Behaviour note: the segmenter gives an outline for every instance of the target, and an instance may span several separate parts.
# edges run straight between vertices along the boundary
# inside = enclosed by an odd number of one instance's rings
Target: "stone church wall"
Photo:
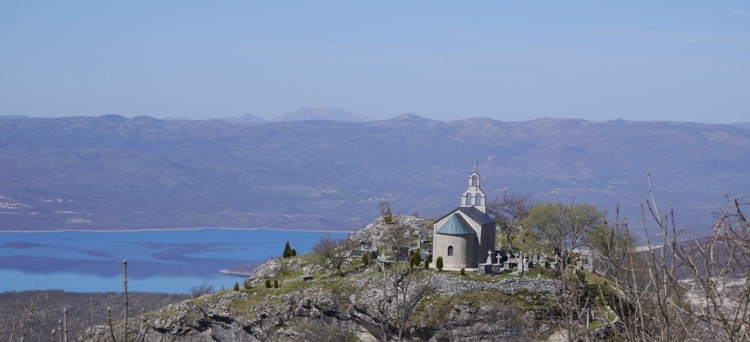
[[[438,242],[434,247],[434,262],[438,256],[443,256],[444,270],[458,270],[467,267],[471,268],[476,267],[476,255],[478,246],[478,242],[475,235],[452,236],[446,235],[442,235]],[[453,256],[448,256],[447,254],[449,246],[453,246]]]

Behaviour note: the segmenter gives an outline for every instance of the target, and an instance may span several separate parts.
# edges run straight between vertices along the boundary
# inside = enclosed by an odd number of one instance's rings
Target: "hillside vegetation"
[[[325,238],[314,248],[314,253],[270,260],[256,269],[252,277],[232,290],[226,290],[171,305],[138,318],[140,325],[131,323],[128,334],[139,341],[217,341],[244,340],[305,341],[312,340],[337,341],[415,340],[446,341],[610,340],[615,341],[684,341],[697,338],[703,341],[742,341],[750,338],[750,292],[747,287],[750,270],[750,225],[743,214],[744,200],[730,200],[712,230],[713,236],[697,240],[680,240],[682,230],[674,226],[674,213],[659,211],[653,196],[647,205],[653,223],[663,241],[653,241],[651,250],[636,252],[628,225],[618,218],[601,221],[587,228],[579,225],[576,210],[553,214],[568,217],[554,225],[568,243],[576,239],[569,234],[584,234],[586,258],[595,258],[596,273],[581,271],[575,264],[584,256],[579,249],[554,252],[555,268],[538,267],[519,274],[482,275],[471,271],[449,272],[436,269],[436,264],[413,257],[399,259],[397,252],[411,245],[424,232],[430,230],[430,220],[404,216],[384,216],[349,238],[330,246]],[[555,246],[556,237],[535,232],[530,223],[540,219],[538,208],[552,208],[556,206],[547,204],[534,207],[523,221],[526,225],[515,238],[529,244],[536,238],[536,246]],[[106,341],[124,334],[122,321],[111,326],[99,326],[88,329],[84,339],[88,341]],[[368,252],[357,258],[351,254],[359,239],[373,239],[381,257],[373,260]]]
[[[54,329],[56,336],[60,336],[60,325],[64,317],[67,316],[67,326],[70,336],[81,336],[85,329],[93,325],[106,323],[107,308],[112,308],[112,318],[122,318],[123,293],[84,293],[66,292],[58,290],[40,291],[0,292],[0,341],[49,341]],[[129,306],[133,313],[156,310],[169,304],[184,300],[189,296],[161,293],[145,293],[135,292],[129,294]]]
[[[534,335],[541,339],[555,331],[554,309],[548,305],[548,297],[557,291],[557,280],[549,279],[548,272],[536,270],[522,278],[514,275],[494,276],[471,273],[462,276],[459,272],[440,272],[433,267],[426,269],[422,263],[411,268],[408,261],[392,262],[389,267],[374,261],[368,265],[362,258],[347,258],[341,277],[328,259],[321,259],[321,254],[312,253],[271,260],[256,269],[253,276],[236,290],[227,290],[170,305],[164,309],[144,315],[149,327],[141,332],[131,323],[133,337],[139,334],[146,341],[176,340],[185,341],[228,340],[343,341],[359,340],[370,341],[387,339],[456,340],[489,339],[501,336],[503,340],[526,340]],[[429,220],[401,216],[403,236],[413,236],[424,229],[430,229]],[[360,236],[374,236],[397,225],[386,225],[381,219],[359,232]],[[100,326],[89,330],[86,340],[107,341],[110,333],[108,326]],[[341,241],[336,252],[347,253],[347,243]],[[115,329],[116,336],[122,335],[119,322]]]

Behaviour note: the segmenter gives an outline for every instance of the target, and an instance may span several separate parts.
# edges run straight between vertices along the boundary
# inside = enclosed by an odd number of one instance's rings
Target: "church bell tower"
[[[486,213],[486,197],[485,193],[481,190],[480,183],[480,176],[477,170],[479,166],[475,165],[473,171],[469,177],[469,185],[466,191],[462,194],[461,203],[460,207],[474,207],[481,211],[482,213]]]

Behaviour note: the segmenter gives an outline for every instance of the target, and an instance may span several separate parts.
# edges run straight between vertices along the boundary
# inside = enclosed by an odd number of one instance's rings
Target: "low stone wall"
[[[521,291],[526,291],[536,293],[552,294],[558,292],[560,283],[558,280],[539,278],[508,278],[502,279],[496,282],[479,282],[464,280],[459,278],[438,274],[432,280],[436,287],[438,292],[445,294],[454,294],[485,290],[498,291],[511,296]]]

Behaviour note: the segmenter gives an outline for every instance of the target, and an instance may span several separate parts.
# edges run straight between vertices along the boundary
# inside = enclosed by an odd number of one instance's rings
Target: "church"
[[[480,186],[480,177],[475,164],[473,172],[469,176],[469,186],[461,196],[459,207],[437,220],[433,228],[433,261],[442,256],[443,262],[443,268],[447,270],[458,270],[462,268],[477,268],[478,264],[486,261],[489,250],[494,252],[495,246],[495,240],[496,224],[494,219],[486,213],[486,196]]]

